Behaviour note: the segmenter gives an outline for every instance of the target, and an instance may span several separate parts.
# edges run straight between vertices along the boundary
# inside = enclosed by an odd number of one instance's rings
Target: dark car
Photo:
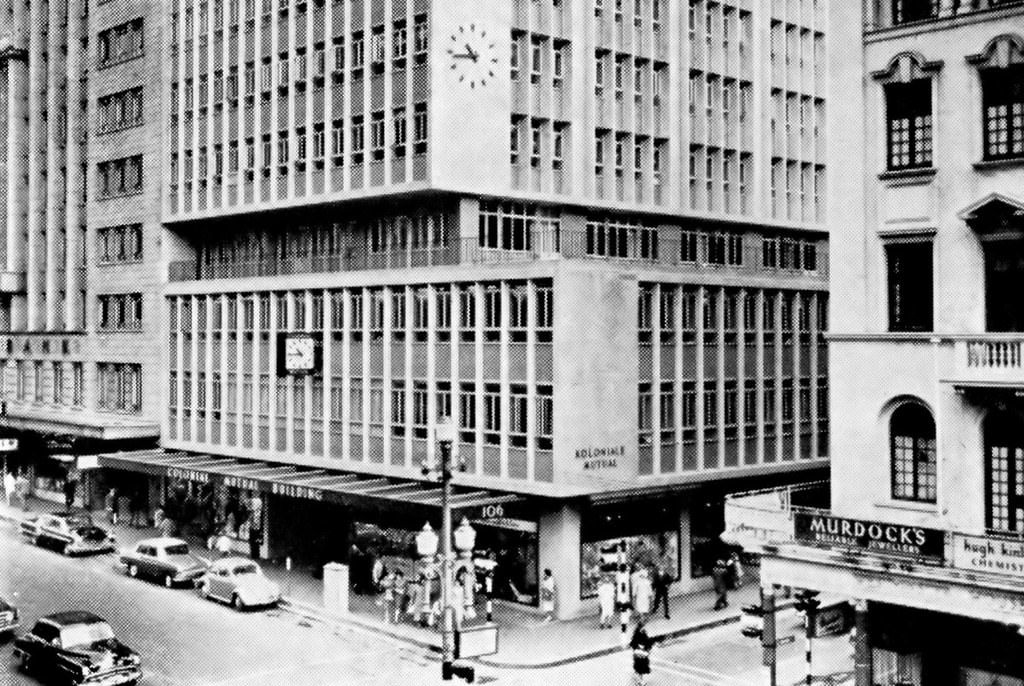
[[[0,639],[13,632],[19,625],[19,615],[18,610],[7,602],[4,598],[0,597]]]
[[[107,686],[137,683],[142,675],[139,655],[119,641],[108,623],[92,613],[79,611],[68,611],[45,616],[39,619],[30,632],[16,639],[14,645],[14,655],[20,662],[22,670],[59,684]]]
[[[94,524],[87,513],[57,512],[30,516],[20,522],[19,527],[22,536],[34,544],[56,550],[68,555],[109,552],[116,550],[116,541],[114,536],[104,529]]]
[[[200,577],[204,575],[209,565],[207,561],[193,554],[185,541],[175,538],[160,537],[142,540],[131,549],[123,551],[120,557],[120,561],[129,576],[135,577],[144,576],[160,580],[168,588],[181,583],[193,583]]]

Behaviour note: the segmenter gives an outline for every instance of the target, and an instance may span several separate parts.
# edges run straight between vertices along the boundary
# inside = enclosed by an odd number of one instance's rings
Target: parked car
[[[142,576],[161,580],[166,587],[170,588],[178,584],[192,583],[206,572],[208,565],[207,561],[193,554],[185,541],[176,538],[161,537],[141,540],[131,549],[123,551],[120,557],[120,562],[125,568],[127,574],[132,577]]]
[[[240,557],[227,557],[214,562],[200,581],[200,591],[204,598],[218,600],[230,604],[238,610],[266,606],[275,606],[281,601],[281,591],[279,585],[265,577],[259,565],[254,561]]]
[[[85,513],[57,512],[32,515],[20,521],[19,528],[21,535],[31,542],[42,547],[47,547],[69,555],[79,554],[111,552],[117,549],[115,536],[106,530],[94,524],[90,516]]]
[[[89,612],[67,611],[45,616],[39,619],[30,632],[16,639],[14,645],[14,655],[20,662],[22,670],[60,684],[110,686],[121,684],[136,684],[142,675],[140,656],[118,640],[109,624],[101,618]]]
[[[2,597],[0,597],[0,639],[14,632],[19,627],[19,614],[18,610]]]

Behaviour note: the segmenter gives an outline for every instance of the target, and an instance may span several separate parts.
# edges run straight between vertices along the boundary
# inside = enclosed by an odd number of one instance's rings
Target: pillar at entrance
[[[854,664],[855,686],[873,686],[873,675],[872,652],[869,636],[868,611],[868,604],[866,600],[856,600],[855,605],[854,653]]]
[[[580,591],[580,547],[581,543],[580,532],[581,519],[579,510],[575,506],[565,505],[555,510],[541,515],[539,522],[538,536],[540,577],[545,569],[551,569],[556,585],[556,602],[555,613],[558,619],[565,619],[577,616],[581,610]]]

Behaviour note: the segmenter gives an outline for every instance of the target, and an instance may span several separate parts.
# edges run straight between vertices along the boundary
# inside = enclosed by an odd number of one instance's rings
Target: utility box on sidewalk
[[[347,614],[349,610],[349,571],[348,566],[340,563],[332,562],[323,566],[323,605],[327,611],[336,613]]]

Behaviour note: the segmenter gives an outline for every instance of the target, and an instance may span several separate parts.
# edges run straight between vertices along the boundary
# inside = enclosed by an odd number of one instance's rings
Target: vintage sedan
[[[120,557],[120,562],[124,567],[127,574],[132,577],[147,577],[159,580],[168,588],[185,583],[193,583],[207,571],[208,562],[192,553],[187,543],[181,539],[165,537],[140,540],[133,548],[123,551]]]
[[[109,686],[137,683],[142,676],[141,661],[137,653],[119,641],[108,623],[92,613],[80,611],[67,611],[44,616],[38,620],[30,632],[16,639],[14,645],[14,656],[20,661],[21,669],[58,684]]]
[[[19,530],[24,538],[37,545],[53,549],[68,555],[111,552],[116,551],[116,540],[113,534],[94,524],[90,516],[85,513],[57,512],[29,516],[19,522]]]
[[[235,609],[242,610],[254,607],[275,606],[281,601],[281,591],[279,586],[265,577],[259,565],[251,560],[240,557],[227,557],[214,562],[200,582],[199,589],[204,598],[218,600],[231,604]]]
[[[18,610],[2,597],[0,597],[0,639],[14,632],[19,627],[19,614]]]

